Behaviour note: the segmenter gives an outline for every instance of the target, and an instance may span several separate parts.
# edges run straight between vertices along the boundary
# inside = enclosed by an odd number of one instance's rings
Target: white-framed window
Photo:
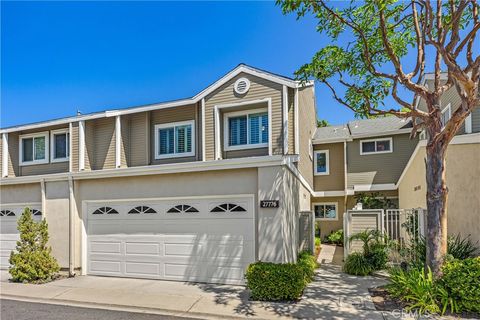
[[[159,159],[179,157],[187,157],[195,155],[195,126],[194,119],[190,121],[187,121],[163,124],[154,125],[155,133],[155,159]]]
[[[49,132],[40,132],[37,133],[22,135],[19,138],[19,155],[20,165],[24,166],[27,165],[44,164],[49,162]]]
[[[69,129],[60,129],[51,131],[50,135],[51,145],[51,162],[61,162],[69,160],[69,150],[70,146],[69,135]]]
[[[441,117],[442,129],[450,119],[451,117],[451,104],[448,104],[441,112]]]
[[[360,141],[360,154],[363,155],[374,154],[389,153],[393,152],[393,139],[390,137],[386,138],[382,138],[363,140]]]
[[[225,151],[268,147],[269,139],[269,123],[268,111],[265,107],[261,109],[256,109],[236,112],[226,113],[224,116],[224,147]]]
[[[328,202],[324,203],[315,203],[313,204],[313,208],[315,216],[315,219],[322,220],[338,220],[338,203],[336,202]]]
[[[329,175],[329,150],[316,150],[314,153],[314,174],[317,175]]]

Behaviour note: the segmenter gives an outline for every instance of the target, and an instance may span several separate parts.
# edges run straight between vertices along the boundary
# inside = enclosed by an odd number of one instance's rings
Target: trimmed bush
[[[344,242],[344,236],[343,229],[340,229],[332,232],[326,237],[327,243],[330,243],[343,246]]]
[[[297,264],[302,268],[304,275],[305,282],[306,284],[312,281],[313,281],[317,264],[315,256],[314,256],[307,252],[301,252],[298,257]]]
[[[386,266],[388,259],[388,251],[386,247],[381,245],[379,246],[372,246],[367,254],[365,254],[365,257],[370,265],[373,271],[381,270],[386,268]]]
[[[286,263],[288,264],[280,264],[261,262],[255,262],[257,263],[250,264],[246,273],[247,286],[251,291],[251,297],[253,300],[270,301],[277,301],[296,300],[301,296],[306,284],[305,279],[304,268],[298,264]]]
[[[17,243],[16,250],[11,253],[9,261],[11,265],[9,269],[13,281],[18,282],[43,282],[51,280],[60,269],[56,260],[51,254],[51,248],[47,246],[48,238],[48,226],[45,219],[38,223],[33,220],[32,214],[29,208],[26,208],[18,221],[18,229],[20,233],[20,239]]]
[[[459,311],[480,312],[480,257],[461,260],[455,260],[446,262],[442,269],[443,275],[440,281],[453,299],[457,302]]]
[[[372,272],[372,268],[369,262],[365,256],[361,253],[355,252],[348,256],[343,267],[343,271],[348,274],[355,275],[365,276],[370,274]]]

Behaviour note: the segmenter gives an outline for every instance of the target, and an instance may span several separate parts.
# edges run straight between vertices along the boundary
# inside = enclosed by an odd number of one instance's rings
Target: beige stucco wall
[[[314,211],[314,205],[318,203],[337,203],[338,207],[337,218],[337,220],[324,220],[316,219],[318,225],[320,229],[320,233],[322,239],[329,235],[333,231],[335,231],[339,229],[343,229],[343,218],[345,210],[345,199],[342,195],[341,197],[324,197],[318,198],[312,197],[311,200],[312,204],[311,205],[311,210]]]
[[[448,218],[447,222],[448,228],[448,233],[452,235],[460,234],[464,237],[470,234],[473,241],[480,241],[480,198],[479,194],[480,186],[480,167],[479,163],[480,155],[480,143],[474,144],[460,144],[450,145],[447,150],[446,161],[446,183],[449,191],[447,209]],[[426,208],[426,192],[425,169],[424,158],[425,160],[425,147],[421,147],[412,162],[401,182],[399,186],[399,199],[401,208],[414,208],[419,207]]]

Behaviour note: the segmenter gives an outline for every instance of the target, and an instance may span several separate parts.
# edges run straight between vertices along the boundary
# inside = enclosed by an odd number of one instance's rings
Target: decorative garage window
[[[105,205],[105,207],[101,207],[94,211],[93,214],[118,214],[118,211],[110,207],[106,207]]]
[[[200,212],[195,207],[188,205],[178,205],[171,208],[166,212],[169,213],[195,213]]]
[[[227,204],[222,204],[215,207],[211,210],[211,212],[215,213],[219,213],[226,212],[224,213],[235,212],[246,212],[245,208],[244,208],[239,205],[234,204],[230,203],[225,203]]]
[[[152,214],[157,213],[155,210],[150,207],[146,206],[137,206],[129,211],[128,214],[141,214],[143,213],[148,214]]]
[[[32,215],[37,216],[41,216],[42,214],[42,212],[41,211],[36,209],[32,209],[31,212],[32,210]]]
[[[1,210],[0,212],[0,216],[15,216],[15,213],[13,211],[9,210]]]

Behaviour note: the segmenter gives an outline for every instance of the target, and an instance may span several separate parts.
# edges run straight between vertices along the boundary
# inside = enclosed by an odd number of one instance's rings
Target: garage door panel
[[[249,263],[254,262],[255,250],[254,240],[255,232],[253,202],[245,198],[232,197],[232,199],[214,201],[207,199],[190,200],[185,199],[162,201],[137,202],[114,204],[108,202],[91,204],[87,208],[88,220],[87,224],[88,240],[88,272],[92,274],[188,281],[211,282],[238,284],[243,283],[244,272]],[[101,219],[91,213],[101,207],[105,213],[109,207],[119,211],[114,215],[103,214]],[[211,212],[218,204],[223,206],[222,212]],[[157,212],[148,214],[142,213],[148,209]],[[238,213],[228,211],[237,207]],[[244,209],[238,209],[239,204]]]

